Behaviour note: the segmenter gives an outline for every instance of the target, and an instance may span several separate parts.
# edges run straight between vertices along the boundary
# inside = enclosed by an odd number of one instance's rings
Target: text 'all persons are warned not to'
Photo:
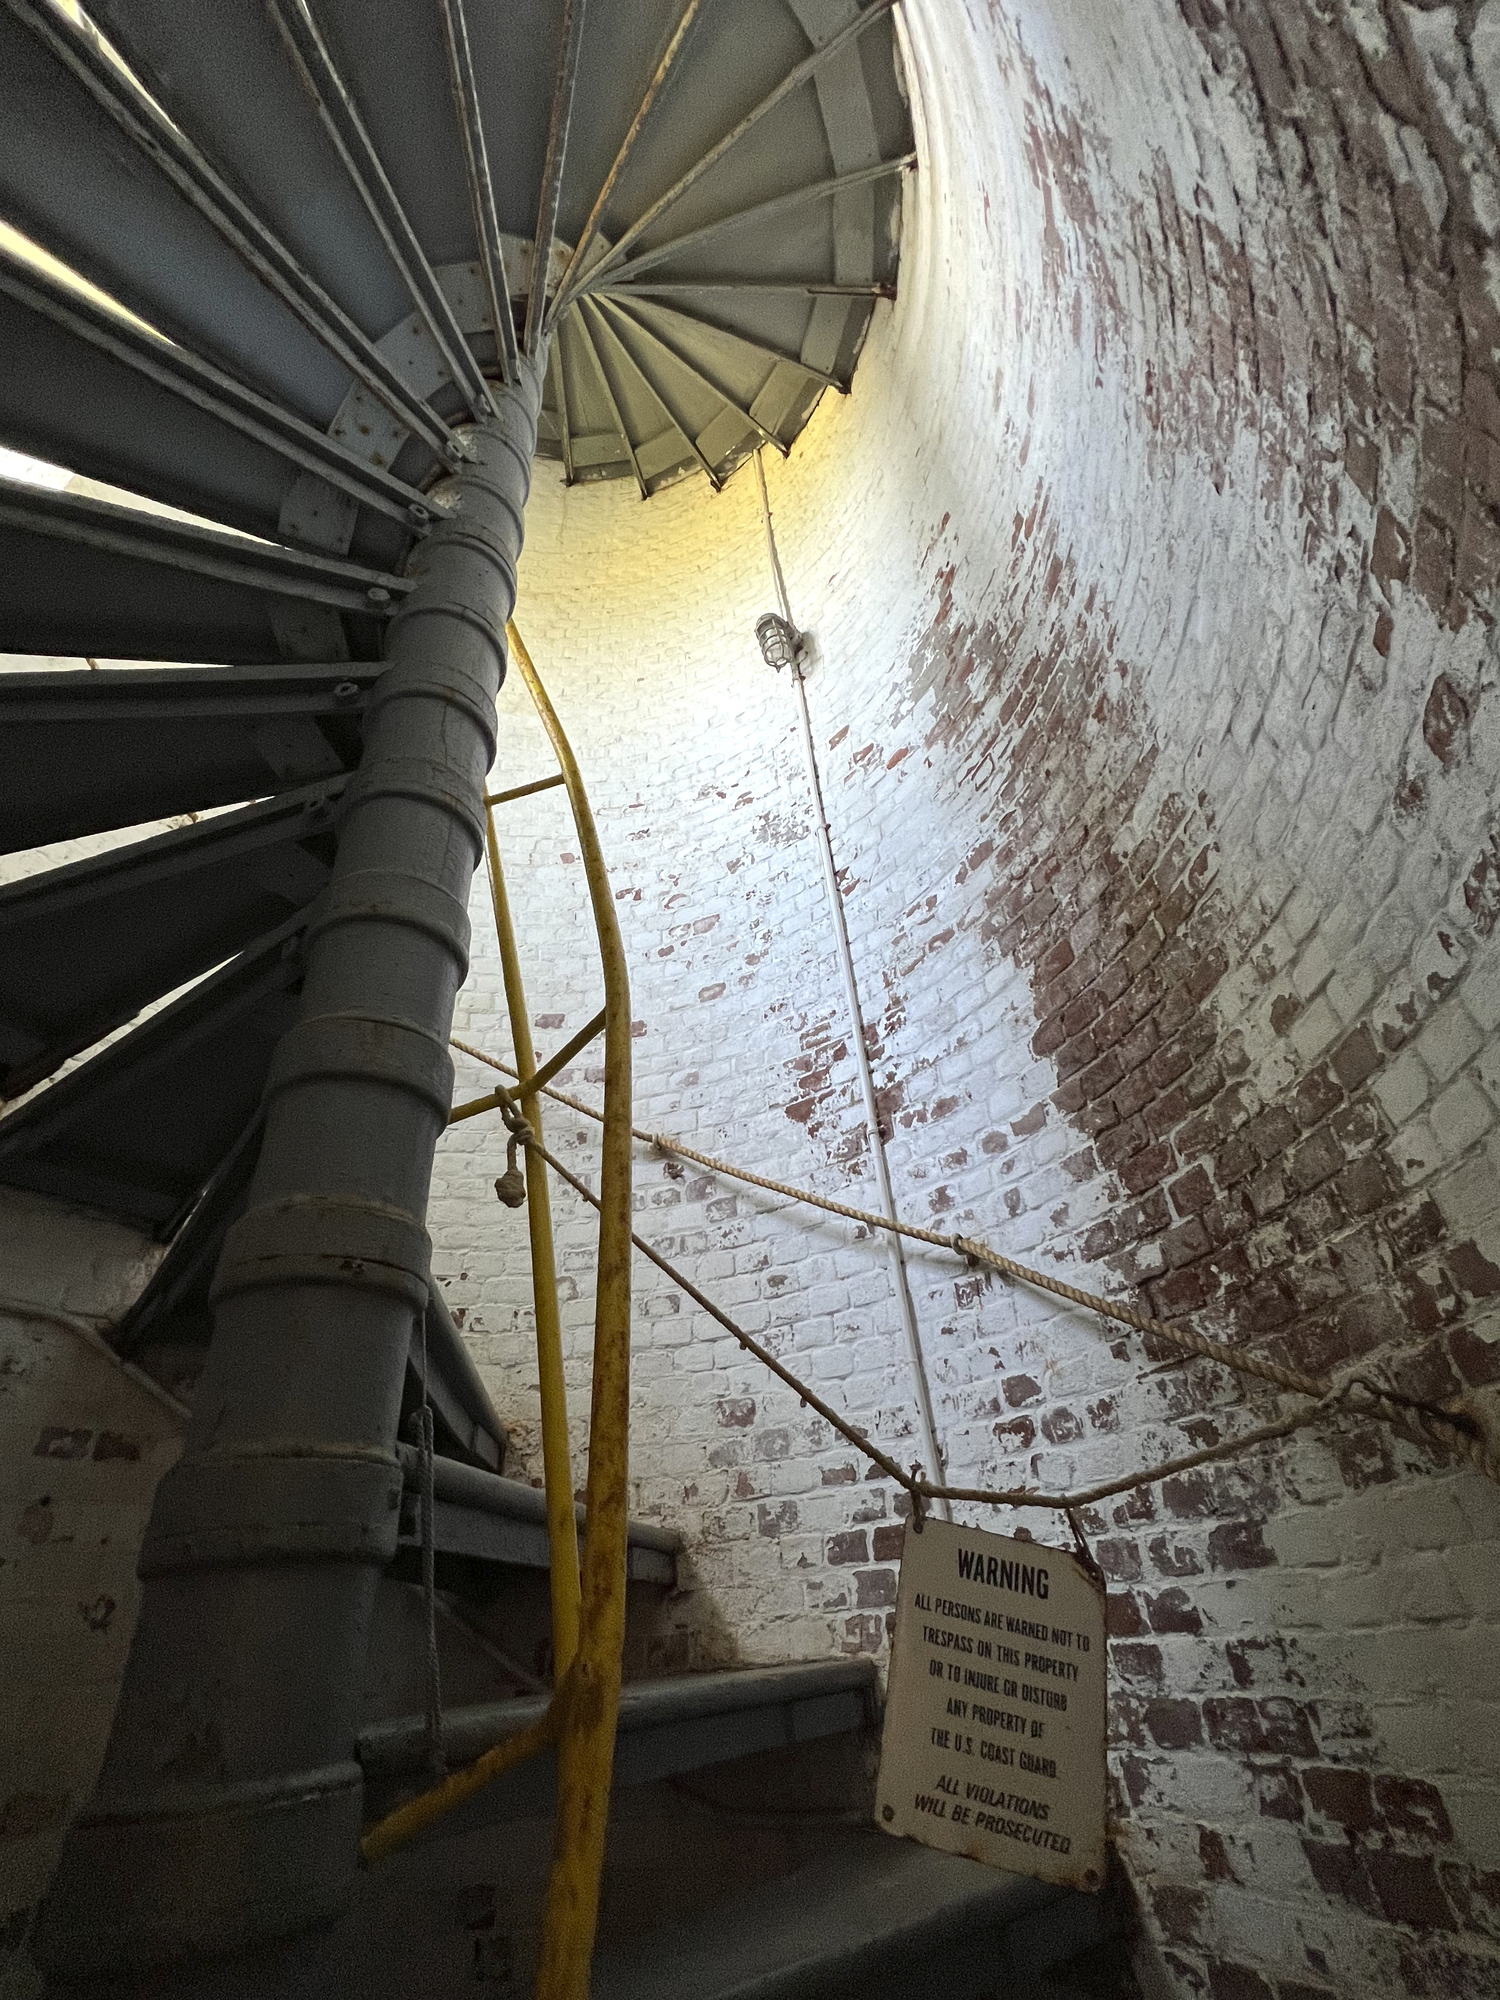
[[[876,1803],[876,1821],[887,1831],[1009,1871],[1090,1890],[1100,1888],[1105,1874],[1105,1601],[1103,1587],[1072,1553],[930,1519],[905,1536]]]

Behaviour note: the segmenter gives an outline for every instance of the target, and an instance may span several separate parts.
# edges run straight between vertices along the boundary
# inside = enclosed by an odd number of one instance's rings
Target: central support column
[[[519,362],[519,383],[494,392],[498,414],[470,434],[475,457],[454,474],[455,500],[408,565],[418,582],[389,627],[388,661],[366,714],[364,755],[348,794],[333,879],[309,924],[301,1016],[277,1049],[266,1088],[264,1140],[246,1214],[229,1233],[214,1284],[214,1334],[182,1460],[160,1485],[142,1552],[143,1604],[98,1791],[70,1833],[35,1945],[45,1969],[69,1980],[231,1950],[294,1932],[342,1908],[356,1869],[364,1790],[354,1754],[369,1629],[378,1577],[395,1552],[402,1480],[394,1446],[407,1343],[426,1302],[430,1247],[424,1224],[434,1148],[451,1106],[450,1021],[467,962],[469,881],[484,850],[483,788],[495,750],[495,722],[546,356]]]

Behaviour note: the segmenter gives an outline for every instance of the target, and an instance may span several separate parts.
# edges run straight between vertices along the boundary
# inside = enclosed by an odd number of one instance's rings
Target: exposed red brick
[[[1200,1165],[1192,1168],[1171,1185],[1168,1192],[1174,1205],[1182,1216],[1196,1215],[1209,1206],[1214,1199],[1215,1189],[1205,1169]]]
[[[1446,1261],[1461,1285],[1475,1298],[1488,1298],[1500,1293],[1500,1269],[1483,1254],[1472,1240],[1448,1246],[1446,1253]]]
[[[897,1572],[892,1569],[870,1569],[855,1571],[857,1607],[864,1609],[895,1604],[897,1593]]]
[[[1158,1881],[1152,1884],[1150,1892],[1151,1906],[1157,1922],[1165,1936],[1181,1944],[1196,1943],[1208,1901],[1202,1892],[1179,1884]]]
[[[1119,1170],[1121,1182],[1133,1194],[1139,1195],[1162,1182],[1175,1163],[1175,1156],[1170,1143],[1160,1142],[1145,1149],[1126,1162]]]
[[[1311,1758],[1316,1755],[1316,1745],[1304,1710],[1285,1697],[1269,1697],[1257,1702],[1241,1697],[1209,1697],[1202,1705],[1210,1739],[1217,1748],[1240,1754],[1277,1755]]]
[[[839,1533],[829,1536],[825,1545],[825,1558],[831,1565],[839,1565],[869,1562],[870,1556],[867,1534],[863,1529]]]
[[[1300,1823],[1306,1817],[1297,1773],[1288,1765],[1260,1767],[1253,1773],[1258,1813],[1262,1817]]]
[[[1430,1782],[1411,1777],[1380,1773],[1374,1780],[1374,1800],[1390,1828],[1446,1844],[1453,1840],[1453,1830],[1440,1794]]]
[[[1151,1629],[1159,1633],[1199,1633],[1202,1629],[1202,1615],[1182,1588],[1173,1587],[1155,1595],[1147,1594],[1145,1601]]]
[[[1434,1860],[1430,1855],[1413,1855],[1387,1850],[1372,1850],[1364,1856],[1365,1866],[1381,1908],[1388,1920],[1421,1929],[1454,1927],[1453,1912],[1442,1890]]]
[[[1150,1701],[1146,1707],[1146,1726],[1153,1740],[1159,1748],[1179,1750],[1200,1744],[1203,1736],[1201,1719],[1197,1705],[1188,1699],[1175,1698]]]
[[[1301,1774],[1304,1790],[1315,1813],[1353,1832],[1368,1832],[1381,1823],[1375,1807],[1370,1776],[1366,1772],[1326,1766],[1305,1769]]]
[[[1134,1638],[1145,1634],[1149,1629],[1134,1593],[1127,1591],[1110,1591],[1106,1601],[1106,1631],[1112,1638]]]
[[[1242,1520],[1218,1524],[1210,1534],[1208,1547],[1211,1565],[1216,1569],[1254,1569],[1273,1565],[1276,1560],[1274,1552],[1266,1546],[1260,1521]]]

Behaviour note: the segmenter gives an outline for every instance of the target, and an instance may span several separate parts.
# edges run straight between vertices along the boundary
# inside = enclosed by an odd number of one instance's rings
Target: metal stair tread
[[[486,1472],[440,1456],[435,1459],[434,1489],[436,1498],[522,1522],[546,1525],[546,1503],[544,1490],[524,1482]],[[679,1532],[635,1519],[629,1523],[629,1541],[635,1546],[674,1556],[682,1550],[684,1540]],[[398,1446],[409,1490],[415,1491],[419,1477],[417,1452],[406,1444]],[[580,1532],[586,1528],[585,1508],[580,1502],[574,1509]]]
[[[594,1964],[593,2000],[823,2000],[864,1990],[901,1995],[908,1986],[890,1984],[892,1953],[918,1955],[925,1963],[925,1983],[957,1998],[971,1989],[951,1986],[944,1977],[943,1948],[962,1939],[969,1947],[1073,1892],[888,1837],[872,1826],[791,1874],[714,1905],[685,1923],[647,1933],[616,1952],[601,1951]],[[1004,1979],[1004,1963],[993,1968]]]
[[[450,1556],[517,1568],[548,1569],[551,1559],[543,1490],[444,1455],[435,1458],[434,1544],[439,1559]],[[676,1580],[676,1557],[682,1542],[674,1533],[642,1523],[631,1523],[626,1555],[627,1581],[672,1587]],[[403,1576],[421,1543],[419,1518],[420,1468],[414,1447],[400,1444],[405,1480],[397,1558],[393,1573]],[[574,1507],[581,1531],[585,1522],[582,1505]],[[439,1582],[445,1581],[445,1565],[439,1560]]]
[[[874,1664],[867,1656],[755,1668],[732,1669],[625,1683],[620,1696],[617,1759],[631,1739],[680,1724],[724,1722],[752,1711],[800,1703],[820,1704],[832,1697],[852,1697],[867,1714],[877,1686]],[[550,1696],[525,1696],[502,1702],[455,1708],[444,1715],[444,1744],[450,1765],[459,1765],[534,1723],[545,1712]],[[425,1717],[414,1716],[368,1726],[360,1735],[357,1754],[368,1779],[420,1774],[425,1754]],[[816,1727],[807,1736],[829,1733]]]

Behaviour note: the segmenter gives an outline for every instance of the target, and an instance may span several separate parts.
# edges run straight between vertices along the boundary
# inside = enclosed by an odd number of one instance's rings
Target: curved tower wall
[[[1361,1364],[1424,1396],[1483,1395],[1499,1373],[1500,845],[1493,615],[1500,550],[1496,307],[1484,276],[1500,186],[1489,83],[1500,79],[1497,9],[1091,4],[911,5],[904,12],[921,166],[907,187],[899,301],[879,310],[854,384],[766,474],[795,618],[810,636],[809,694],[899,1204],[905,1214],[1323,1374]],[[1491,1992],[1495,1877],[1494,1490],[1367,1424],[1327,1429],[1109,1504],[1088,1521],[1114,1596],[1112,1767],[1121,1844],[1175,1990],[1232,1994]],[[641,505],[621,487],[533,491],[518,618],[578,745],[612,855],[635,975],[639,1124],[872,1206],[856,1080],[789,688],[760,663],[752,623],[775,603],[752,475],[713,497],[693,481]],[[636,1505],[687,1530],[699,1587],[670,1609],[663,1665],[883,1647],[901,1531],[892,1488],[645,1269],[637,1324]],[[957,1481],[1084,1485],[1250,1426],[1273,1404],[1209,1370],[1170,1366],[1087,1316],[930,1256],[910,1265],[949,1472]],[[849,1229],[642,1154],[638,1225],[822,1392],[907,1459],[920,1449],[886,1261]],[[535,1413],[522,1227],[490,1195],[502,1134],[473,1120],[444,1141],[432,1222],[440,1272],[525,1451]],[[583,888],[559,793],[503,809],[540,1049],[554,1047],[595,1011]],[[578,1435],[584,1436],[590,1221],[562,1207]],[[467,1034],[504,1054],[497,963],[478,899]],[[497,784],[544,774],[547,758],[512,684]],[[554,1142],[586,1162],[589,1129],[549,1111]]]

